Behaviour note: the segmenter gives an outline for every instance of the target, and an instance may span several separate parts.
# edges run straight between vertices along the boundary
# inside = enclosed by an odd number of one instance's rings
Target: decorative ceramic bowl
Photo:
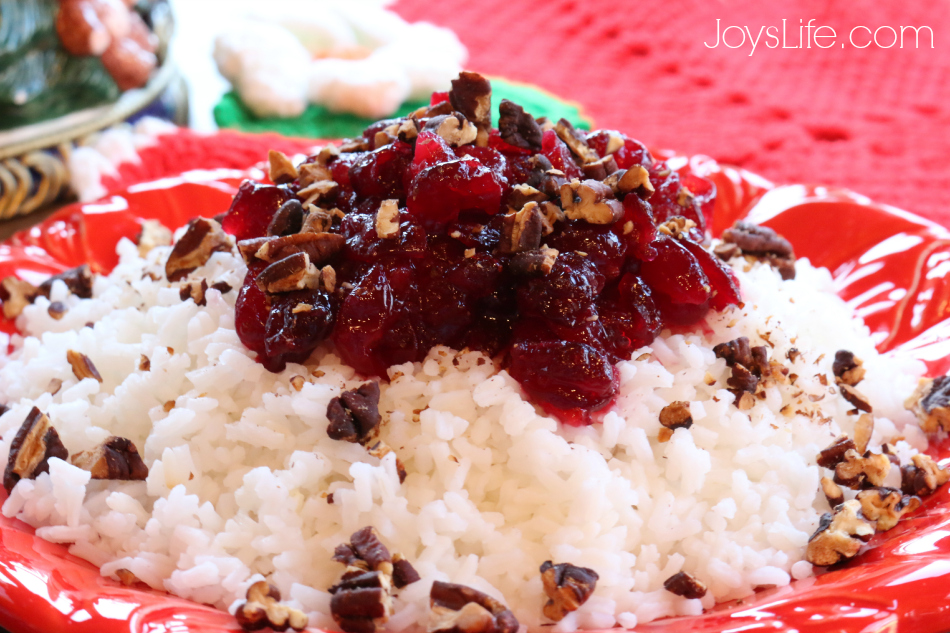
[[[832,270],[839,294],[863,316],[880,349],[924,359],[933,375],[950,370],[950,231],[904,211],[880,205],[851,192],[803,185],[775,186],[745,171],[719,166],[709,159],[666,156],[673,166],[712,178],[718,189],[713,231],[717,234],[741,217],[772,227],[792,241],[798,256]],[[866,552],[844,566],[781,588],[761,591],[742,600],[724,603],[698,617],[668,619],[637,627],[638,631],[773,631],[873,633],[904,631],[939,633],[947,631],[950,608],[950,493],[945,487],[924,501],[923,508],[889,531],[875,536]],[[27,525],[0,516],[0,625],[16,633],[63,631],[106,633],[218,633],[239,630],[232,615],[142,587],[127,587],[101,576],[93,566],[68,554],[66,547],[39,540]],[[226,210],[241,178],[262,173],[223,170],[187,173],[178,178],[138,184],[96,203],[68,206],[43,223],[0,246],[0,276],[46,274],[87,262],[103,273],[117,264],[114,246],[121,236],[134,237],[142,219],[157,219],[178,228],[198,211],[210,217]],[[930,450],[943,464],[950,460],[950,443],[943,443]]]

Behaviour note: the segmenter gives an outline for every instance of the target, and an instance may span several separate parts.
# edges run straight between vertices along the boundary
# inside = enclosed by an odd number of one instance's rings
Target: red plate
[[[747,172],[720,166],[704,157],[672,159],[675,165],[714,179],[719,191],[713,228],[716,234],[742,216],[774,228],[791,240],[798,255],[833,271],[839,294],[852,303],[865,319],[880,349],[925,359],[932,374],[944,373],[950,365],[950,233],[940,226],[895,208],[882,206],[847,191],[797,185],[777,187]],[[723,604],[696,618],[673,618],[637,628],[646,631],[772,631],[880,633],[901,630],[929,633],[946,632],[950,613],[950,495],[945,488],[925,501],[924,508],[889,532],[876,536],[867,552],[843,568],[778,589],[763,591],[742,601]],[[147,589],[128,588],[100,576],[93,566],[68,554],[65,547],[39,540],[26,524],[0,517],[0,625],[17,633],[78,632],[220,633],[239,629],[233,618],[224,612]],[[216,172],[191,172],[181,177],[135,185],[98,203],[68,206],[40,225],[0,246],[0,278],[13,273],[28,278],[88,262],[97,270],[108,271],[117,262],[113,247],[119,238],[136,236],[141,218],[158,219],[175,228],[194,215],[213,216],[225,210],[244,172],[223,170]],[[950,460],[950,445],[944,443],[932,454]]]

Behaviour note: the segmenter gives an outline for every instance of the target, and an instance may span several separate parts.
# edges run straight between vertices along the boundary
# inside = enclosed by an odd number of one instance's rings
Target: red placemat
[[[950,187],[950,16],[950,2],[899,2],[892,0],[788,0],[784,2],[685,0],[518,0],[399,0],[393,8],[408,20],[426,20],[454,29],[471,53],[468,66],[477,71],[530,82],[582,103],[599,127],[619,128],[655,147],[670,147],[687,154],[702,153],[749,169],[775,181],[815,183],[849,187],[880,202],[894,204],[950,226],[950,209],[943,200]],[[749,42],[737,49],[705,47],[716,43],[717,17],[722,28],[747,25],[754,36],[762,26],[775,26],[778,37],[786,19],[786,46],[797,45],[799,19],[834,28],[838,35],[831,48],[767,48],[768,36],[764,33],[752,56]],[[875,28],[890,26],[900,33],[900,26],[929,26],[934,36],[922,29],[920,48],[913,48],[913,31],[904,30],[904,47],[854,49],[847,39],[854,28],[854,44],[864,45]],[[878,31],[878,41],[886,47],[894,37],[886,27]],[[726,36],[731,46],[741,43],[739,31],[733,28]]]

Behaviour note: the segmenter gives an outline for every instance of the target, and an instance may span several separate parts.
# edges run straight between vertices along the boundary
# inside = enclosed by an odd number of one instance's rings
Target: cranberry
[[[604,286],[604,277],[589,259],[574,252],[567,252],[558,256],[550,273],[524,282],[518,287],[518,305],[522,314],[543,317],[551,321],[570,326],[580,325],[588,315],[587,310],[591,307]]]
[[[739,304],[740,300],[738,282],[731,268],[723,264],[718,258],[698,244],[684,239],[681,243],[695,258],[708,278],[712,289],[709,305],[711,309],[720,311],[731,305]]]
[[[340,226],[340,233],[346,239],[344,257],[366,262],[377,261],[382,255],[394,255],[398,257],[418,258],[423,256],[426,250],[426,231],[406,218],[402,212],[403,219],[400,223],[400,231],[397,237],[385,239],[379,237],[376,230],[376,216],[375,212],[353,212],[344,217]]]
[[[542,142],[542,152],[550,161],[555,169],[562,171],[569,178],[583,178],[582,171],[574,160],[570,150],[564,142],[559,138],[554,130],[548,130],[543,133]]]
[[[494,149],[500,152],[507,157],[524,156],[530,157],[534,153],[532,150],[515,146],[508,143],[501,139],[499,132],[493,128],[489,136],[489,147]]]
[[[480,147],[472,145],[468,145],[457,148],[455,152],[459,158],[466,156],[472,156],[495,173],[498,178],[507,184],[508,162],[503,154],[495,149],[488,147]]]
[[[610,358],[604,351],[587,344],[565,341],[518,342],[511,347],[508,371],[522,386],[529,395],[567,422],[578,426],[590,422],[590,412],[597,411],[611,402],[618,390],[618,380]]]
[[[701,213],[706,226],[711,225],[714,210],[716,193],[716,185],[710,180],[691,173],[680,174],[680,181],[682,186],[687,188],[694,195],[694,201]]]
[[[449,162],[456,159],[456,155],[442,137],[433,131],[423,131],[417,136],[411,170],[413,178],[425,169],[441,163]]]
[[[651,171],[650,179],[656,189],[650,199],[656,222],[660,224],[675,216],[681,216],[693,221],[697,226],[690,232],[696,240],[702,241],[705,231],[705,221],[702,213],[695,199],[682,190],[679,174],[668,169],[663,162],[653,166],[663,165],[663,168],[655,172]]]
[[[651,205],[635,195],[626,195],[623,200],[624,216],[621,220],[613,225],[614,232],[619,234],[626,241],[631,252],[638,258],[645,261],[650,261],[656,257],[656,249],[652,246],[658,234]]]
[[[235,306],[235,329],[242,343],[249,349],[257,353],[261,358],[265,353],[266,325],[269,315],[270,308],[265,295],[256,284],[256,276],[266,267],[266,263],[258,262],[249,266],[243,285],[239,292]]]
[[[342,154],[329,165],[333,179],[342,190],[347,190],[352,191],[352,187],[350,179],[350,169],[368,153],[364,152],[354,152],[352,153],[346,153]]]
[[[405,200],[407,185],[412,180],[411,165],[413,157],[413,148],[411,144],[397,140],[390,144],[363,155],[349,170],[349,180],[354,190],[358,195],[379,200],[390,199]]]
[[[583,252],[608,282],[619,276],[625,260],[626,245],[609,225],[593,225],[581,220],[562,222],[556,232],[547,238],[548,245],[562,253],[571,252]]]
[[[615,136],[622,139],[623,145],[613,153],[614,159],[620,169],[628,169],[636,164],[648,167],[653,163],[653,159],[645,145],[616,131],[600,130],[589,135],[586,139],[589,146],[593,148],[601,156],[606,156],[606,151],[610,142],[610,137]]]
[[[445,102],[449,102],[449,95],[448,90],[444,92],[433,92],[430,101],[430,106],[435,106]]]
[[[428,230],[436,231],[458,218],[460,212],[465,209],[477,209],[489,214],[497,214],[500,209],[504,183],[497,175],[474,158],[466,157],[452,162],[439,164],[424,170],[414,179],[408,200],[408,212]]]
[[[654,291],[660,295],[668,297],[674,302],[696,305],[701,304],[708,300],[710,291],[709,281],[695,257],[680,241],[661,234],[654,243],[658,255],[653,261],[641,263],[641,275]]]
[[[303,363],[318,345],[326,339],[332,329],[333,321],[333,313],[329,298],[325,293],[313,293],[309,291],[298,291],[272,297],[270,314],[267,320],[265,331],[266,335],[264,349],[265,357],[262,361],[269,370],[272,365],[282,368],[286,362]],[[301,306],[309,306],[309,309],[300,309]]]
[[[599,320],[606,332],[607,349],[619,359],[628,359],[633,351],[652,342],[662,329],[662,320],[653,298],[653,293],[640,276],[630,273],[625,273],[616,286],[606,289],[598,303]]]
[[[222,228],[234,236],[236,240],[241,240],[264,236],[273,217],[282,204],[295,196],[289,187],[285,185],[268,185],[246,180],[241,185],[222,221]]]

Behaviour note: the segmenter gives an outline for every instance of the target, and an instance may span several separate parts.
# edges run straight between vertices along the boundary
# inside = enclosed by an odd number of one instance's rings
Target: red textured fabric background
[[[950,49],[950,0],[792,0],[783,2],[739,0],[400,0],[392,7],[408,20],[427,20],[453,29],[470,50],[469,68],[532,83],[582,103],[599,127],[620,129],[656,147],[703,154],[750,169],[778,183],[797,182],[846,186],[881,202],[893,204],[950,226]],[[787,19],[787,46],[797,45],[799,19],[833,27],[838,34],[832,49],[767,49],[765,34],[751,57],[749,43],[738,49],[704,47],[716,41],[716,18],[725,26],[748,26],[755,36],[761,26],[780,26]],[[931,50],[929,36],[922,37],[920,49],[913,48],[912,31],[906,31],[904,47],[853,49],[847,40],[852,27],[866,26],[873,30],[881,26],[930,26],[934,36]],[[860,45],[867,41],[867,31],[857,30],[853,40]],[[886,29],[879,32],[879,41],[886,46],[893,37]],[[736,46],[742,39],[734,28],[727,41]]]

